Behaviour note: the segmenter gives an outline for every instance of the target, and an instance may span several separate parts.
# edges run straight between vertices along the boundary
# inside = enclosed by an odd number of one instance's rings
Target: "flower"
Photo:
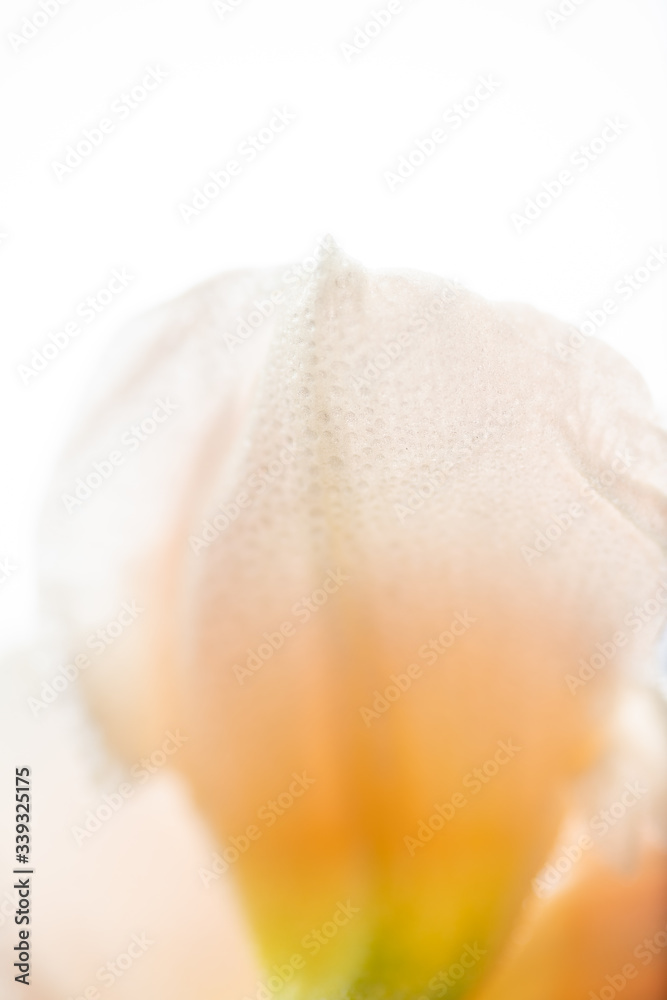
[[[130,761],[158,745],[164,732],[181,726],[191,739],[175,761],[218,843],[217,872],[234,878],[264,970],[248,996],[309,1000],[413,1000],[437,997],[583,998],[617,975],[657,1000],[665,974],[657,953],[645,969],[634,948],[663,929],[665,739],[652,654],[667,605],[667,448],[639,376],[613,351],[591,338],[572,351],[567,327],[527,306],[490,304],[455,284],[415,272],[370,273],[326,241],[307,280],[277,271],[225,275],[160,310],[130,333],[127,353],[97,388],[85,428],[63,464],[55,490],[60,510],[47,523],[51,546],[44,593],[77,644],[99,621],[108,622],[131,596],[144,611],[85,677],[91,707],[117,750]]]

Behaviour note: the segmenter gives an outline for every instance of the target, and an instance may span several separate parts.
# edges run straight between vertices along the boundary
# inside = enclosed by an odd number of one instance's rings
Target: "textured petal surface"
[[[76,642],[132,597],[145,611],[86,677],[90,698],[114,745],[129,755],[154,746],[168,725],[183,725],[194,738],[179,761],[238,884],[267,969],[266,987],[301,999],[434,996],[442,970],[464,968],[446,996],[468,995],[510,955],[535,875],[547,863],[562,827],[584,802],[605,799],[620,773],[633,780],[616,727],[626,690],[652,683],[651,650],[664,617],[667,449],[638,376],[622,359],[596,341],[566,353],[567,328],[527,307],[493,305],[429,275],[368,272],[332,248],[308,282],[289,288],[277,272],[225,277],[187,295],[136,331],[136,360],[115,376],[63,469],[58,495],[111,449],[120,430],[166,393],[179,402],[175,416],[86,503],[49,525],[53,545],[47,595]],[[624,851],[638,872],[645,845],[660,826],[659,771],[648,768],[647,807],[632,815]],[[221,334],[278,288],[287,295],[254,335],[231,352]],[[564,944],[552,917],[530,933],[556,956]],[[584,890],[592,900],[605,880],[598,872]]]

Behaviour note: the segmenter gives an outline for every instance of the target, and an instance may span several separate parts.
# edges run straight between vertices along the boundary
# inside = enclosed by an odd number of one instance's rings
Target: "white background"
[[[112,334],[124,321],[221,270],[302,260],[322,235],[330,231],[345,251],[369,266],[412,267],[452,276],[487,297],[528,301],[575,324],[612,293],[614,281],[641,264],[665,236],[667,16],[660,0],[583,0],[563,22],[551,27],[546,16],[559,0],[406,0],[388,28],[347,61],[340,49],[384,2],[341,0],[240,0],[236,10],[221,17],[210,0],[71,0],[17,52],[8,37],[40,8],[23,0],[4,0],[0,17],[3,158],[0,164],[0,321],[2,332],[0,553],[18,568],[0,590],[0,625],[10,642],[30,637],[34,529],[41,495],[76,411],[77,401]],[[667,412],[666,266],[604,325],[600,335],[625,353],[644,373],[664,417]],[[177,210],[207,175],[237,153],[239,142],[268,122],[274,107],[287,107],[298,118],[201,216],[187,226]],[[438,124],[444,111],[473,91],[479,77],[489,73],[503,84],[494,96],[399,189],[391,193],[383,174]],[[81,299],[103,286],[116,267],[126,267],[135,277],[129,288],[42,373],[24,385],[17,368],[71,319]],[[573,151],[599,134],[608,116],[617,116],[628,125],[621,137],[533,224],[518,235],[509,218],[564,167]],[[52,163],[105,115],[116,97],[139,82],[148,66],[160,66],[170,77],[65,180],[56,179]]]

